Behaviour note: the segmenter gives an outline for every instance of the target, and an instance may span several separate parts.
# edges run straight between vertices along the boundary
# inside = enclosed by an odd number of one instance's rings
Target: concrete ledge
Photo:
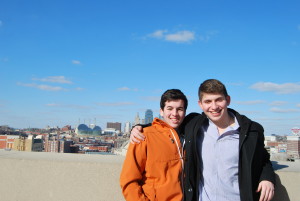
[[[112,155],[83,155],[50,153],[24,152],[8,152],[0,151],[0,200],[7,201],[84,201],[124,201],[119,184],[119,177],[124,157]]]
[[[123,156],[109,155],[91,155],[69,154],[56,153],[34,152],[26,152],[8,151],[0,150],[0,200],[9,201],[82,201],[124,201],[119,184],[119,177],[124,158]],[[273,162],[274,167],[277,175],[277,185],[275,193],[274,201],[290,201],[299,200],[300,195],[298,181],[300,181],[300,163],[286,162]]]

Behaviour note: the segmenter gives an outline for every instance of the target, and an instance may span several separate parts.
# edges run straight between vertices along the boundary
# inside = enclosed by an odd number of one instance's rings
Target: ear
[[[198,104],[201,109],[203,110],[203,106],[201,101],[199,100],[198,99]]]
[[[226,97],[227,105],[228,106],[229,106],[231,101],[231,97],[229,95]]]
[[[163,116],[164,112],[162,111],[164,110],[160,109],[160,116],[164,117]]]

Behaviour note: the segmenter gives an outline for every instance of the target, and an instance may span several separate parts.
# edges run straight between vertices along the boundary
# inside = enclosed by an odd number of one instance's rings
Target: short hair
[[[199,87],[198,92],[199,100],[202,100],[203,96],[203,93],[216,94],[223,94],[226,98],[228,95],[225,85],[220,81],[216,79],[206,79]]]
[[[165,104],[167,101],[182,100],[183,100],[184,104],[184,109],[186,110],[188,105],[188,101],[186,97],[181,90],[177,89],[170,89],[166,91],[162,94],[160,102],[160,108],[163,110],[165,106]]]

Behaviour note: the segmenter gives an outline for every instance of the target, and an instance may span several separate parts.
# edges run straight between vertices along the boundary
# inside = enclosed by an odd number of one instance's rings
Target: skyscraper
[[[124,133],[125,134],[130,134],[131,128],[131,123],[129,122],[125,122]]]
[[[135,118],[134,125],[140,124],[140,121],[139,114],[138,112]]]
[[[152,123],[153,119],[153,111],[151,109],[147,109],[145,113],[145,124]]]

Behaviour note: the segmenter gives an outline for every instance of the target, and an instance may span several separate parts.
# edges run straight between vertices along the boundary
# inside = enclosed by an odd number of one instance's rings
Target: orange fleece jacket
[[[151,126],[144,129],[145,140],[139,144],[132,144],[130,143],[120,176],[120,183],[124,197],[128,201],[144,201],[148,200],[155,201],[153,200],[164,201],[180,201],[183,199],[182,188],[182,168],[183,166],[182,151],[180,140],[176,131],[165,122],[157,118],[155,118]]]

